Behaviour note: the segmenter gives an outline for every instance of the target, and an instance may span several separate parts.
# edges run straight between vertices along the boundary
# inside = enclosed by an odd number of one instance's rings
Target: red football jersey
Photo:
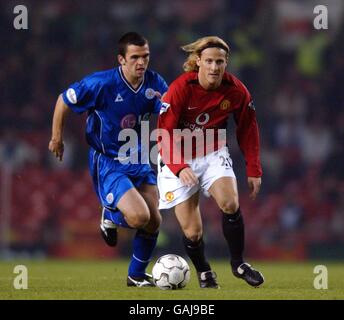
[[[184,168],[188,166],[184,161],[184,155],[180,148],[175,145],[180,141],[173,129],[189,129],[193,132],[200,131],[206,136],[209,129],[213,129],[215,133],[215,140],[211,151],[216,150],[224,144],[220,140],[219,142],[217,132],[221,129],[226,129],[229,116],[232,112],[237,125],[236,132],[239,146],[245,157],[247,173],[248,177],[260,177],[262,174],[262,170],[259,157],[259,134],[254,105],[250,93],[240,80],[229,73],[225,72],[221,85],[215,90],[206,90],[199,84],[197,72],[186,72],[173,81],[163,99],[163,104],[158,121],[158,128],[167,130],[169,134],[169,148],[166,147],[166,140],[160,138],[160,152],[164,161],[176,176]],[[195,152],[195,145],[193,144],[192,157],[197,156]],[[207,153],[207,143],[205,143],[205,153]]]

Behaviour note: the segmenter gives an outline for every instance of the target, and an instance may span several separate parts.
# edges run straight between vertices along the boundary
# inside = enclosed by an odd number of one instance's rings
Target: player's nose
[[[210,70],[213,72],[218,70],[218,66],[214,61],[210,66]]]
[[[144,63],[144,58],[143,57],[139,57],[137,61],[139,65],[143,65]]]

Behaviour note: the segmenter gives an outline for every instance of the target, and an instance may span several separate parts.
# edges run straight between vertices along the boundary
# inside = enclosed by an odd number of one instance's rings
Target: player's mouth
[[[215,79],[217,79],[219,76],[219,74],[209,74],[209,77]]]

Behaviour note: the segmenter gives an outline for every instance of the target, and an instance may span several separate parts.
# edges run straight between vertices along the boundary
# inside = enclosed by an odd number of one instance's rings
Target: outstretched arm
[[[52,134],[51,139],[49,143],[49,150],[61,161],[62,161],[64,149],[63,138],[63,129],[66,116],[69,111],[69,107],[64,103],[62,96],[60,94],[57,100],[53,117],[52,128]]]

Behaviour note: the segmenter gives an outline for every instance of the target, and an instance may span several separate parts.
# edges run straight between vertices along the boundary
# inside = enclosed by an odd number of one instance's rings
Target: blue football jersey
[[[127,141],[119,141],[119,134],[122,129],[134,129],[137,133],[138,138],[137,145],[135,152],[141,153],[141,135],[140,124],[142,120],[148,120],[151,113],[159,113],[161,102],[154,92],[158,91],[161,95],[166,92],[168,87],[164,79],[157,73],[150,70],[146,71],[142,83],[137,89],[133,89],[131,85],[127,82],[120,67],[105,71],[97,72],[86,77],[80,81],[72,84],[62,95],[65,103],[76,113],[88,112],[86,128],[86,138],[89,145],[95,150],[112,158],[123,157],[124,155],[119,153],[120,147],[124,145]]]

